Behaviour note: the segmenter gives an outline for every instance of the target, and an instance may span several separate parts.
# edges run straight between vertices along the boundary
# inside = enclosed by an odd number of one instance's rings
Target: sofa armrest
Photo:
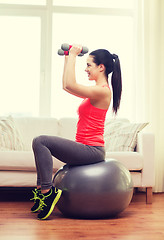
[[[155,139],[154,134],[150,133],[145,133],[141,132],[138,134],[137,143],[137,152],[138,152],[143,156],[143,160],[142,179],[142,187],[153,187],[155,184],[155,163],[154,165],[155,159]]]

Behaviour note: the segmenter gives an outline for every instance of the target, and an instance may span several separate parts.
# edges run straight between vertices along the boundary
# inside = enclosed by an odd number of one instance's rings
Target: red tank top
[[[95,146],[104,146],[104,136],[103,138],[104,132],[104,126],[107,110],[102,109],[95,107],[90,103],[90,99],[87,98],[83,100],[78,109],[79,120],[78,121],[77,125],[76,142],[78,142],[86,145]]]

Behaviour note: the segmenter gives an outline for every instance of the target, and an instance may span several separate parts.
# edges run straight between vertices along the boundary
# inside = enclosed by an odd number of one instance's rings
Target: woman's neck
[[[98,86],[107,85],[108,83],[108,79],[106,77],[102,77],[96,80],[96,85]]]

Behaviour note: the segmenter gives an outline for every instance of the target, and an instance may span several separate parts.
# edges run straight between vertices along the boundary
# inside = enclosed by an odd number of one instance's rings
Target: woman
[[[77,126],[76,141],[73,141],[53,136],[39,136],[33,140],[33,148],[37,172],[37,187],[34,192],[34,205],[31,210],[34,212],[41,210],[37,217],[40,219],[46,219],[52,212],[61,195],[62,191],[52,186],[52,181],[53,165],[52,156],[53,156],[65,163],[71,165],[80,165],[96,163],[104,161],[105,155],[103,133],[104,135],[104,125],[106,114],[111,102],[111,91],[108,84],[108,75],[112,73],[111,79],[113,91],[113,110],[116,114],[120,104],[122,85],[120,65],[118,56],[110,53],[106,50],[102,49],[97,50],[90,53],[87,59],[87,64],[86,71],[90,81],[95,81],[95,86],[84,86],[76,82],[75,69],[76,58],[83,48],[77,45],[73,45],[69,52],[69,56],[65,56],[65,60],[63,76],[63,89],[68,92],[78,97],[84,98],[84,99],[78,109],[79,119]]]

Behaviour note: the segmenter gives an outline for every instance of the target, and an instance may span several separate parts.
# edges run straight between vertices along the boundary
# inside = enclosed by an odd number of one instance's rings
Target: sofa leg
[[[146,203],[148,204],[152,204],[153,193],[152,192],[152,187],[147,187],[146,190]]]

